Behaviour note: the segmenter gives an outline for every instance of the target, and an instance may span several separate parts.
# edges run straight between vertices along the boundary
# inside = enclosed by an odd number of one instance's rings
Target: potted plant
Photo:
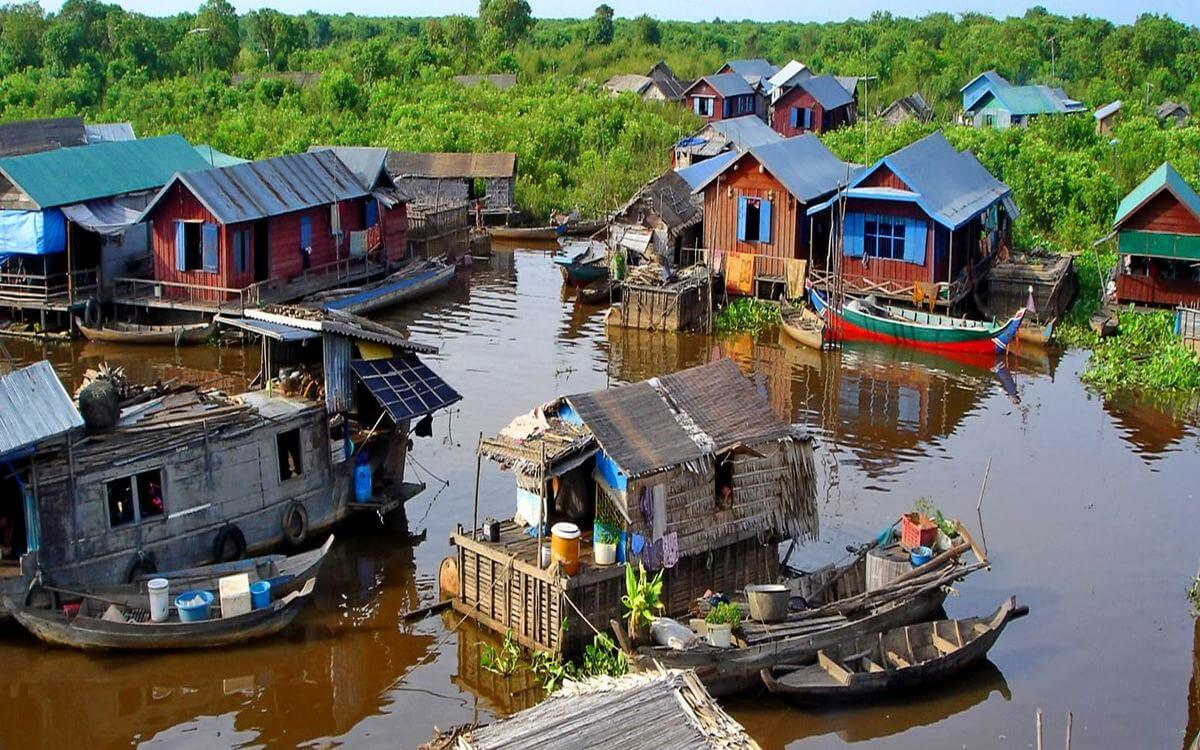
[[[633,646],[643,645],[649,642],[649,626],[652,621],[664,607],[661,598],[663,584],[662,571],[649,580],[645,569],[639,560],[640,574],[635,576],[632,565],[626,564],[626,582],[627,594],[621,598],[626,610],[629,640]]]
[[[712,607],[705,618],[707,629],[707,637],[709,644],[716,647],[727,648],[731,646],[732,640],[732,631],[740,624],[741,616],[741,610],[736,604],[725,602],[720,602]]]
[[[936,510],[934,520],[938,528],[936,548],[940,553],[949,550],[958,542],[959,534],[957,527],[955,523],[945,518],[940,510]]]
[[[595,531],[593,545],[593,553],[596,565],[611,565],[615,563],[618,542],[620,537],[619,533],[606,525],[598,525]]]

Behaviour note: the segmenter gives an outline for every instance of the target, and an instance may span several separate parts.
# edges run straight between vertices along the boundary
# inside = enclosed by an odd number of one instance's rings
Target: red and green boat
[[[809,291],[812,306],[828,323],[833,335],[844,340],[878,341],[903,346],[951,352],[982,354],[1005,354],[1017,337],[1025,312],[1024,307],[1001,325],[993,322],[969,320],[880,304],[860,299],[848,301],[838,309],[830,305],[822,292],[810,284]]]

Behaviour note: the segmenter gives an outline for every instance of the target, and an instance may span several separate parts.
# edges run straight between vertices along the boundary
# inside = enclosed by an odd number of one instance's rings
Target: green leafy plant
[[[743,297],[734,301],[720,310],[716,317],[716,331],[721,334],[747,333],[757,336],[766,330],[779,324],[781,317],[779,307],[771,302],[753,298]]]
[[[597,527],[595,539],[596,543],[603,544],[609,544],[614,545],[619,543],[620,535],[618,531],[608,526],[602,525]]]
[[[649,626],[655,616],[665,608],[661,601],[663,572],[659,571],[653,578],[648,578],[643,564],[639,561],[639,574],[635,575],[632,565],[626,563],[626,585],[627,593],[622,598],[622,603],[626,609],[626,616],[631,640],[641,625]]]
[[[543,652],[534,652],[530,662],[530,671],[542,680],[542,687],[548,693],[557,690],[565,679],[582,679],[599,675],[618,676],[626,674],[629,669],[628,661],[610,637],[604,634],[596,634],[591,644],[587,645],[579,662],[562,661],[560,657],[553,657]]]
[[[542,651],[536,651],[532,656],[530,664],[530,671],[541,680],[543,689],[548,693],[553,692],[561,686],[563,680],[574,675],[573,665],[568,662],[564,663],[559,657],[554,657]]]
[[[729,624],[734,630],[740,625],[741,619],[741,610],[738,605],[730,602],[719,602],[711,608],[705,618],[705,622],[709,624]]]
[[[521,651],[514,638],[511,630],[507,630],[501,646],[498,650],[490,644],[485,643],[481,645],[480,660],[480,666],[487,671],[503,676],[513,675],[521,667]]]

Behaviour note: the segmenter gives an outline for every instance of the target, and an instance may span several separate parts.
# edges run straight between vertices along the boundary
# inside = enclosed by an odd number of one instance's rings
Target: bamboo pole
[[[481,451],[483,431],[480,431],[476,451],[477,460],[473,498],[473,507],[472,538],[477,539],[478,527],[478,516],[479,488],[481,469]]]
[[[1071,750],[1072,738],[1072,734],[1073,714],[1069,711],[1067,715],[1067,721],[1065,745],[1065,750]]]
[[[1036,750],[1043,750],[1043,730],[1042,726],[1043,722],[1042,710],[1039,707],[1036,711]]]

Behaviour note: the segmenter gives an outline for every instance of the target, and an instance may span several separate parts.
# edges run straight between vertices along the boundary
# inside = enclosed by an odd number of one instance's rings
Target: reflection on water
[[[411,747],[429,738],[432,728],[512,713],[537,699],[536,684],[521,678],[502,679],[478,669],[478,643],[497,639],[451,613],[410,626],[400,614],[431,600],[449,532],[471,517],[475,469],[472,448],[479,432],[493,433],[520,411],[555,397],[664,374],[729,355],[762,382],[778,415],[807,427],[818,438],[822,490],[822,540],[797,551],[796,563],[827,562],[924,495],[950,514],[973,520],[983,465],[993,461],[984,513],[993,572],[972,577],[947,604],[952,617],[988,612],[1014,592],[1033,614],[1010,629],[990,655],[996,662],[944,691],[905,701],[828,713],[803,712],[766,699],[732,702],[729,708],[765,746],[835,747],[863,740],[894,748],[1023,746],[1034,709],[1075,710],[1079,747],[1179,746],[1197,733],[1200,699],[1183,700],[1195,634],[1181,594],[1195,563],[1192,531],[1200,522],[1195,496],[1196,426],[1143,403],[1098,399],[1078,385],[1084,354],[1046,355],[1027,348],[1003,366],[866,344],[822,354],[769,334],[760,340],[617,329],[605,331],[602,307],[578,306],[543,252],[499,252],[426,301],[383,314],[380,319],[441,350],[427,359],[465,398],[435,421],[433,437],[415,440],[412,469],[431,489],[408,504],[410,526],[429,535],[417,546],[384,531],[341,533],[311,606],[282,638],[235,650],[174,655],[94,656],[42,647],[18,631],[0,632],[0,662],[6,666],[5,700],[0,702],[0,747],[123,746],[139,743],[192,747],[325,745]],[[9,354],[22,363],[47,357],[71,386],[102,358],[124,366],[135,379],[218,383],[231,391],[257,375],[259,347],[140,348],[5,341]],[[485,461],[480,480],[480,516],[506,517],[513,511],[513,478]]]

